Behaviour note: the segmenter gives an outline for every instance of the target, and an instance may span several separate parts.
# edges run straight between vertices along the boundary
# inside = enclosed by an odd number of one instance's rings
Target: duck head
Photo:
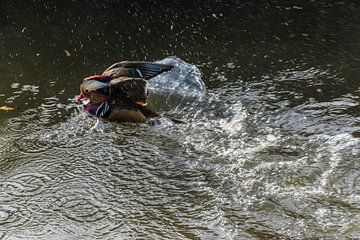
[[[80,85],[80,94],[77,98],[78,103],[79,102],[85,98],[90,100],[91,101],[100,102],[105,101],[108,95],[110,90],[109,85],[106,81],[105,83],[107,77],[100,75],[94,75],[96,76],[91,76],[84,79],[83,79],[81,84]]]

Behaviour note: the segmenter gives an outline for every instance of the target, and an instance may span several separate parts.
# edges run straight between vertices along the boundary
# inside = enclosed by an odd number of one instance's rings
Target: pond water
[[[62,2],[1,0],[0,5],[0,105],[14,105],[18,110],[0,112],[0,239],[360,239],[360,40],[360,4],[355,1],[283,1],[180,1],[172,3],[167,1],[70,1]],[[112,123],[88,117],[75,101],[81,78],[100,72],[112,63],[123,60],[155,60],[176,62],[179,76],[167,73],[152,81],[150,101],[163,115],[158,125]],[[169,118],[185,119],[186,124],[173,124]]]

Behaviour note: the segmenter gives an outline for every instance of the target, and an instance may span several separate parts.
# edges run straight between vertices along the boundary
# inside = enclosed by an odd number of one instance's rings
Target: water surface
[[[218,1],[214,2],[194,1],[171,3],[160,1],[62,2],[35,1],[29,2],[3,0],[0,4],[0,105],[15,105],[19,110],[0,113],[0,239],[355,239],[360,238],[360,177],[359,173],[360,99],[360,37],[360,7],[357,2],[299,1],[280,4],[276,1]],[[122,60],[159,60],[170,57],[194,73],[187,76],[181,75],[180,79],[198,80],[198,68],[207,90],[200,94],[194,88],[172,91],[172,87],[161,89],[163,78],[152,82],[151,102],[164,116],[159,125],[111,123],[88,117],[74,101],[81,78],[100,72],[114,62]],[[172,124],[170,117],[185,119],[187,124]]]

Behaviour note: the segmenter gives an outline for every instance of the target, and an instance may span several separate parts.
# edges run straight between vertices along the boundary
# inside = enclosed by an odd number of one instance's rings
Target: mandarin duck
[[[151,62],[129,61],[123,61],[112,65],[105,70],[101,75],[90,76],[82,80],[80,87],[80,94],[77,99],[79,103],[84,98],[88,100],[83,109],[91,115],[103,118],[111,121],[143,123],[154,117],[158,117],[159,114],[149,109],[146,101],[148,94],[148,80],[164,72],[173,69],[172,65]]]

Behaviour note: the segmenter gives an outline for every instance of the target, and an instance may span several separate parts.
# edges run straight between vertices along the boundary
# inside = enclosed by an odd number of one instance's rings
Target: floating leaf
[[[17,108],[13,106],[2,106],[1,105],[0,110],[6,111],[10,111],[18,109]]]
[[[66,56],[70,57],[71,55],[71,53],[67,50],[65,49],[64,51],[66,55]]]

